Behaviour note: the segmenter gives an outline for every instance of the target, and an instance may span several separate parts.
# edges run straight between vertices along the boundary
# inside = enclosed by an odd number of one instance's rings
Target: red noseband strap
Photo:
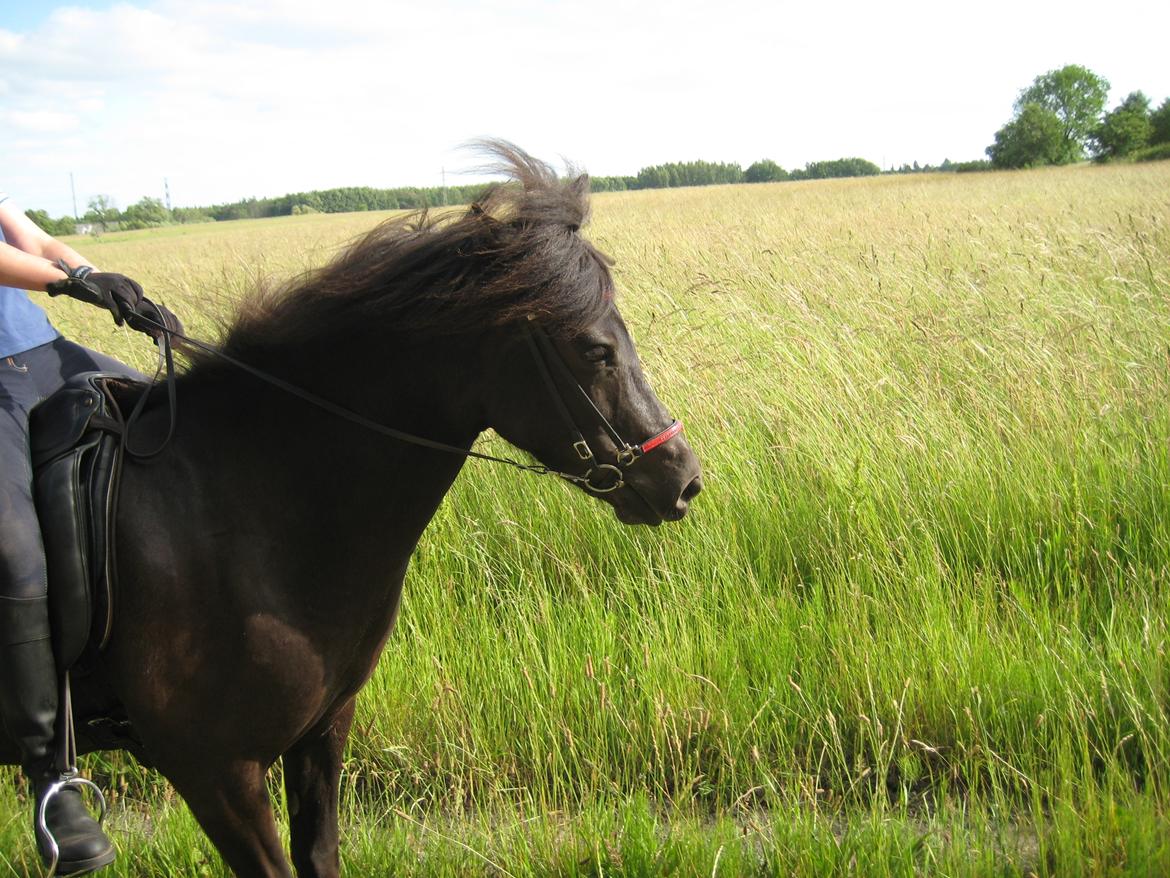
[[[646,454],[663,444],[682,432],[683,428],[683,424],[678,420],[674,420],[670,426],[660,433],[644,442],[639,446],[640,454]]]

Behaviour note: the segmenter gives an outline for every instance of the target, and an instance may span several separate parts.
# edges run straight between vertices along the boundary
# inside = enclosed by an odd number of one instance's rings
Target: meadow
[[[604,506],[565,485],[472,461],[416,551],[396,632],[362,697],[344,772],[343,871],[350,875],[948,875],[1170,875],[1170,163],[971,175],[931,175],[598,194],[588,235],[615,260],[620,302],[650,378],[704,463],[705,489],[681,524],[624,529]],[[75,242],[97,265],[135,276],[198,336],[215,338],[221,318],[256,281],[316,265],[380,217],[355,213],[171,228]],[[108,875],[225,875],[223,866],[169,786],[120,755],[87,758],[87,769],[112,790],[111,830],[122,854]],[[76,303],[52,301],[53,318],[71,336],[143,368],[154,368],[152,345]],[[0,874],[35,875],[26,800],[0,783]]]

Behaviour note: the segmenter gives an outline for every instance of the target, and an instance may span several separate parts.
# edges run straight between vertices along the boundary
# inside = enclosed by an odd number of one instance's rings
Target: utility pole
[[[70,179],[72,198],[73,210],[73,214],[75,221],[78,220],[78,215],[76,195],[73,172],[71,170],[70,175]]]
[[[166,178],[164,178],[165,205],[168,211],[171,211],[172,207],[171,202],[171,197],[169,189],[169,180]]]
[[[442,192],[442,205],[447,206],[448,201],[447,194],[447,190],[445,166],[441,166]]]

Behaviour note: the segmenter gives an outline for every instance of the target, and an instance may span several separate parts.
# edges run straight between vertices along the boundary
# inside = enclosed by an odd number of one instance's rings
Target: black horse
[[[134,728],[138,752],[172,782],[231,868],[240,876],[289,876],[264,782],[267,768],[282,758],[290,819],[292,860],[300,877],[338,875],[338,781],[356,695],[370,675],[392,628],[411,551],[467,458],[450,451],[387,438],[258,379],[211,355],[195,352],[178,385],[180,429],[159,457],[125,463],[118,516],[116,617],[109,646],[88,675],[73,682],[78,717],[124,713]],[[699,463],[643,377],[632,343],[616,308],[607,260],[578,233],[588,213],[588,178],[560,180],[550,168],[506,143],[491,146],[512,178],[462,214],[382,224],[327,266],[279,290],[259,292],[246,303],[225,335],[224,353],[372,420],[462,450],[488,428],[607,501],[622,522],[654,524],[681,518],[700,487]],[[160,405],[139,421],[135,443],[147,445],[167,432],[167,412]],[[0,740],[0,756],[15,758],[11,745]]]

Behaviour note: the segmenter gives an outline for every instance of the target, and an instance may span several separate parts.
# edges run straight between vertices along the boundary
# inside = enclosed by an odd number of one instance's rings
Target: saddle
[[[59,670],[82,669],[107,645],[113,621],[113,527],[122,458],[123,418],[112,388],[127,385],[130,379],[114,373],[88,372],[72,377],[63,387],[34,408],[30,416],[30,441],[34,474],[34,497],[45,549],[53,649]]]

